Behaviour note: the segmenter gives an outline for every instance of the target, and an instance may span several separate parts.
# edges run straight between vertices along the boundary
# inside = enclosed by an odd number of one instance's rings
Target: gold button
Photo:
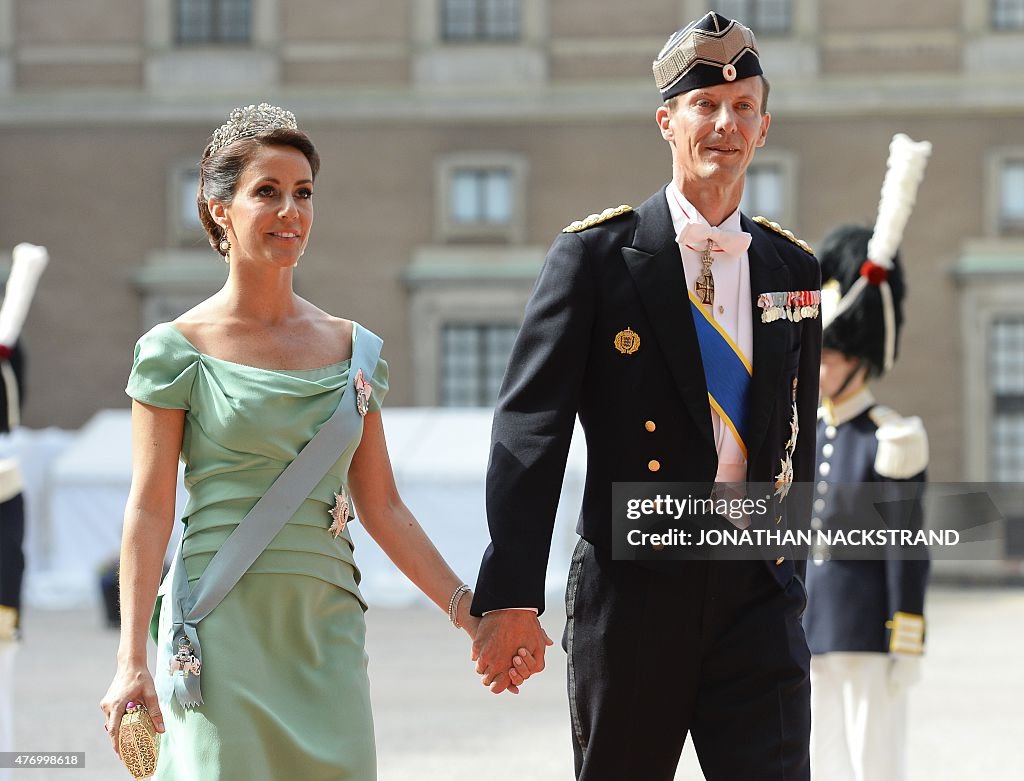
[[[780,565],[784,562],[785,558],[784,556],[781,556],[777,558],[775,562],[776,566]]]
[[[656,472],[660,470],[661,466],[659,460],[651,460],[648,464],[648,469],[652,472]]]
[[[656,430],[656,426],[655,422],[651,420],[647,420],[644,425],[647,432],[653,432]]]

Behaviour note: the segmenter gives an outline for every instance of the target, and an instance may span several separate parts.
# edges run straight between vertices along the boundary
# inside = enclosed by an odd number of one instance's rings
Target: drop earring
[[[228,253],[230,252],[231,246],[230,242],[227,237],[226,230],[223,237],[218,244],[218,249],[223,256],[226,263],[229,262]]]

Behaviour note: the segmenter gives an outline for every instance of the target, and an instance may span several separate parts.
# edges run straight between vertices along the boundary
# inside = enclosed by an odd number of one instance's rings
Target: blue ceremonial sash
[[[747,452],[745,441],[747,434],[749,392],[752,382],[752,367],[740,349],[697,300],[693,291],[688,291],[691,307],[702,359],[710,404],[733,434],[746,458]]]

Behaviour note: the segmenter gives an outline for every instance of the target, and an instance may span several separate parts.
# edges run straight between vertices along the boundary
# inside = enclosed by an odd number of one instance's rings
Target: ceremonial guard
[[[876,402],[868,383],[892,369],[903,319],[902,304],[906,287],[897,250],[930,147],[898,135],[893,142],[875,230],[848,224],[834,229],[817,249],[822,268],[824,328],[815,495],[812,518],[813,530],[872,528],[880,516],[872,509],[891,492],[893,500],[881,513],[887,526],[918,531],[922,526],[921,496],[928,458],[927,437],[919,417],[906,417]],[[924,640],[924,603],[929,564],[922,552],[893,548],[839,552],[817,545],[807,571],[808,606],[803,618],[811,651],[812,709],[811,765],[814,777],[826,781],[899,781],[904,780],[907,689],[917,678]]]
[[[487,510],[491,541],[482,563],[472,612],[483,616],[475,647],[484,681],[503,685],[500,660],[520,646],[543,650],[536,614],[544,609],[545,570],[567,453],[577,414],[587,437],[588,468],[566,596],[569,700],[576,776],[584,781],[671,781],[689,733],[708,781],[808,780],[809,654],[799,618],[806,598],[797,563],[782,553],[764,561],[672,561],[672,550],[644,549],[642,563],[613,557],[613,483],[630,482],[763,483],[783,508],[767,522],[783,531],[795,503],[784,498],[792,483],[812,477],[821,326],[818,314],[819,266],[806,245],[776,224],[739,213],[746,169],[768,131],[767,91],[754,35],[746,26],[712,12],[673,34],[652,66],[663,102],[655,117],[673,158],[673,180],[638,207],[617,206],[568,225],[550,249],[524,316],[495,410],[487,483]]]
[[[12,264],[0,310],[0,752],[13,750],[13,710],[14,662],[20,628],[21,591],[24,568],[23,542],[25,529],[22,475],[17,460],[8,454],[5,440],[10,432],[20,424],[21,404],[23,397],[23,355],[18,340],[38,279],[49,259],[45,248],[27,244],[20,244],[12,251]],[[0,770],[0,779],[8,771]]]

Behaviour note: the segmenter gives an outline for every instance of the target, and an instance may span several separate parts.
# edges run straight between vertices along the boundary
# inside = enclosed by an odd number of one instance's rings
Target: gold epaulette
[[[611,208],[605,209],[601,214],[592,214],[582,220],[575,221],[564,228],[562,232],[570,233],[579,232],[597,225],[619,216],[632,212],[633,208],[631,206],[623,204],[616,208]]]
[[[754,218],[754,222],[786,238],[810,254],[814,254],[810,246],[805,242],[795,237],[792,232],[784,229],[777,222],[773,222],[762,216],[758,216]]]

